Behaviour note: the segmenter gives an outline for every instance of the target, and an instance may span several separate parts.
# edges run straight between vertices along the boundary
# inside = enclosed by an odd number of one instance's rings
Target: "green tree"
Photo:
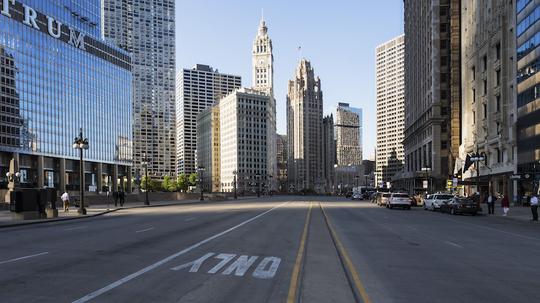
[[[172,181],[171,180],[169,176],[165,176],[161,185],[162,189],[165,191],[173,192],[176,191],[176,183]]]
[[[191,173],[189,176],[189,185],[192,186],[196,186],[198,182],[198,174],[196,173]]]
[[[188,178],[185,174],[181,173],[177,178],[176,183],[177,190],[182,191],[184,192],[188,190],[188,186],[189,186],[188,182],[189,182]]]
[[[146,177],[147,176],[143,176],[141,180],[141,189],[146,190],[144,191],[148,190],[149,187],[151,187],[151,178],[149,183]]]

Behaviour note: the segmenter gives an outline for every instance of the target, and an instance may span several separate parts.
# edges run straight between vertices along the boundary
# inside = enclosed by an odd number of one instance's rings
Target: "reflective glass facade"
[[[101,40],[100,27],[100,0],[87,1],[57,0],[28,0],[11,2],[7,8],[3,6],[0,18],[1,109],[0,114],[0,151],[14,152],[72,159],[78,159],[78,151],[72,148],[72,141],[82,127],[91,147],[85,153],[86,160],[104,163],[130,165],[132,140],[131,105],[132,80],[129,55],[124,51]]]

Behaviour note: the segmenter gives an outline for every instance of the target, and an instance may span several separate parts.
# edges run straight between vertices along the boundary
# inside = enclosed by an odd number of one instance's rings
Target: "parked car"
[[[353,200],[362,200],[362,195],[358,193],[354,193],[351,198]]]
[[[435,194],[428,195],[424,201],[424,209],[427,210],[433,210],[431,211],[439,210],[441,205],[446,201],[447,201],[453,198],[454,196],[450,194],[439,193]]]
[[[460,214],[470,214],[474,216],[478,213],[479,209],[477,203],[471,199],[466,197],[455,197],[451,199],[444,202],[440,207],[441,213],[449,213],[453,215]]]
[[[411,209],[411,199],[408,194],[402,193],[392,193],[389,198],[386,207],[391,209],[395,207],[400,207],[406,209]]]
[[[388,203],[388,199],[389,199],[391,195],[390,193],[386,193],[380,192],[382,193],[378,193],[376,200],[378,202],[376,202],[378,206],[386,206]]]

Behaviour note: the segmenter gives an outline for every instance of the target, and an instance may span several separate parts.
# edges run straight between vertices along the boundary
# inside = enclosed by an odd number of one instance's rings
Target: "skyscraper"
[[[148,170],[150,175],[160,177],[174,174],[175,160],[175,107],[175,18],[174,0],[158,0],[148,1],[126,0],[103,0],[102,18],[103,33],[105,38],[115,43],[130,53],[132,57],[133,87],[133,148],[134,170],[136,175],[141,173],[141,159],[145,157],[149,158]]]
[[[320,78],[314,76],[314,71],[309,61],[303,58],[297,67],[294,79],[290,80],[288,85],[287,104],[287,118],[288,154],[288,172],[289,186],[295,190],[315,190],[324,180],[323,172],[322,149],[323,97]]]
[[[336,122],[335,126],[336,140],[336,150],[337,164],[341,166],[352,165],[356,166],[361,165],[362,159],[362,145],[361,138],[362,132],[361,123],[362,113],[361,109],[350,107],[348,103],[339,103],[336,112]]]
[[[333,115],[331,114],[323,118],[323,136],[322,140],[323,148],[323,172],[325,184],[324,185],[324,192],[330,192],[334,189],[335,171],[334,166],[336,163],[336,141],[334,135],[334,122]]]
[[[276,138],[277,138],[276,142],[277,148],[277,157],[278,173],[277,177],[278,183],[278,191],[288,191],[287,182],[287,159],[288,161],[287,153],[288,143],[287,145],[288,140],[286,135],[281,135],[277,134]]]
[[[195,156],[197,148],[197,116],[200,112],[213,105],[222,98],[241,86],[241,77],[233,75],[223,74],[207,65],[198,64],[191,69],[185,69],[177,75],[176,127],[177,135],[177,173],[183,173],[188,174],[196,172]]]
[[[376,92],[377,114],[376,173],[376,185],[384,184],[391,181],[392,177],[402,169],[404,158],[403,141],[404,137],[405,83],[404,74],[405,36],[401,35],[375,48],[376,50]],[[395,154],[395,158],[390,157]]]
[[[538,194],[540,178],[538,174],[540,170],[540,103],[539,99],[540,80],[537,75],[539,70],[540,55],[538,52],[538,42],[540,35],[540,29],[537,21],[540,20],[540,3],[537,1],[532,1],[516,0],[517,18],[517,28],[515,32],[517,37],[517,112],[515,116],[517,117],[516,131],[518,167],[518,172],[524,175],[532,175],[531,179],[521,183],[524,187],[522,194],[536,192]]]
[[[220,146],[220,117],[219,104],[216,104],[200,112],[197,117],[197,134],[196,139],[197,149],[197,153],[196,157],[198,166],[204,167],[202,184],[205,190],[211,192],[219,192],[221,187],[220,170],[221,149]]]
[[[426,177],[424,171],[428,170],[435,191],[446,188],[446,180],[453,174],[455,161],[459,154],[459,147],[461,143],[461,71],[460,10],[461,0],[436,1],[428,0],[404,0],[405,38],[405,135],[404,140],[405,170],[396,186],[406,188],[412,192],[414,188],[421,188]]]
[[[268,170],[267,175],[272,176],[271,187],[272,191],[276,189],[276,182],[278,173],[277,169],[276,132],[276,104],[274,96],[273,85],[274,70],[273,63],[273,52],[272,41],[269,37],[266,22],[262,19],[259,26],[258,32],[253,44],[252,53],[252,87],[256,90],[266,93],[270,97],[267,107],[267,126],[266,133],[268,154],[267,166]]]

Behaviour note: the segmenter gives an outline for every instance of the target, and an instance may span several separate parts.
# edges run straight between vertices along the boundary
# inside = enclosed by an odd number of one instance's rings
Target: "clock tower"
[[[272,42],[268,35],[268,30],[264,18],[260,22],[257,35],[253,43],[252,56],[252,88],[257,91],[267,94],[269,97],[269,103],[267,107],[268,111],[266,116],[267,126],[267,174],[262,181],[267,189],[271,191],[277,190],[277,180],[278,176],[277,163],[276,108],[276,102],[274,98],[273,83],[274,74],[273,63]]]

